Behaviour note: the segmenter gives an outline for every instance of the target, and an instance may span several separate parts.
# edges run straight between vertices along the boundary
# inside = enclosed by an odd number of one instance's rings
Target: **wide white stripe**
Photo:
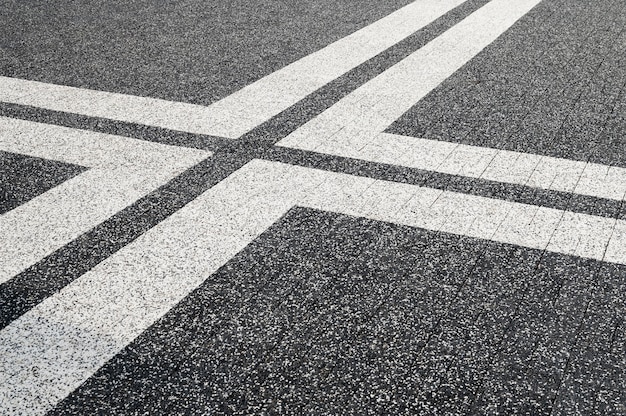
[[[142,168],[148,170],[163,170],[170,172],[188,166],[190,162],[189,157],[195,158],[205,156],[210,153],[206,151],[163,144],[114,135],[4,117],[0,116],[0,149],[9,152],[17,153],[89,167],[109,168],[128,167]]]
[[[540,0],[530,0],[511,2],[507,0],[493,0],[458,24],[393,67],[359,88],[279,142],[278,145],[329,154],[477,178],[616,200],[623,200],[626,193],[626,169],[545,156],[381,133],[379,133],[507,29]]]
[[[6,414],[42,414],[73,390],[108,360],[292,207],[300,205],[433,230],[438,230],[524,246],[626,264],[626,222],[528,205],[281,164],[254,160],[69,285],[57,294],[47,299],[0,332],[0,400],[5,406]],[[604,254],[606,246],[615,247],[610,256]],[[574,248],[562,245],[566,241],[577,241]]]
[[[366,61],[397,43],[467,0],[418,0],[375,22],[249,85],[227,97],[207,107],[177,102],[76,88],[5,77],[0,77],[0,101],[148,125],[195,133],[237,138],[353,68]]]
[[[330,151],[334,148],[334,135],[344,129],[369,132],[375,134],[383,130],[427,94],[471,59],[503,33],[513,24],[537,4],[541,0],[521,0],[513,2],[509,0],[492,0],[456,25],[372,80],[363,85],[279,143],[284,146],[297,147],[305,147],[309,150]]]
[[[79,236],[177,175],[187,168],[209,156],[210,152],[171,146],[122,137],[0,117],[0,150],[66,162],[84,166],[90,169],[8,212],[0,217],[0,283],[7,281],[13,276]]]
[[[577,194],[622,201],[626,194],[626,169],[618,167],[526,153],[389,134],[385,133],[356,135],[353,130],[349,136],[340,132],[328,139],[319,151],[335,155],[444,173],[557,191],[572,192]],[[307,141],[302,141],[290,147],[303,148],[308,151]]]

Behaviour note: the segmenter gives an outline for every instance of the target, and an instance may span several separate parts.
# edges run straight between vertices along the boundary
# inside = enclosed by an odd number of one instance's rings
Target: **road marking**
[[[619,263],[626,265],[626,221],[573,213],[541,207],[348,175],[260,160],[254,160],[165,220],[6,327],[0,334],[0,398],[7,414],[43,414],[76,388],[107,361],[294,206],[302,206],[490,240]]]
[[[540,1],[538,0],[511,1],[505,0],[493,0],[452,28],[377,77],[362,86],[276,144],[281,146],[371,161],[458,175],[616,200],[622,201],[626,193],[626,169],[545,156],[381,133],[387,127],[494,40]]]
[[[542,0],[523,0],[512,2],[508,0],[492,0],[457,24],[427,44],[381,74],[360,87],[279,143],[286,146],[303,145],[312,150],[318,147],[333,149],[332,139],[343,130],[348,130],[342,137],[350,137],[359,132],[371,134],[381,132],[416,103],[496,39]],[[320,129],[324,133],[314,134]]]
[[[43,414],[80,385],[101,366],[289,210],[298,205],[379,220],[622,264],[626,264],[626,221],[569,212],[554,209],[264,161],[254,160],[44,301],[0,331],[0,401],[8,414]],[[50,220],[56,223],[48,247],[76,237],[76,225],[67,221],[74,217],[93,227],[94,217],[85,218],[71,210],[79,203],[79,213],[109,210],[104,219],[160,184],[210,153],[16,120],[0,119],[0,143],[4,150],[90,166],[90,170],[18,208],[0,218],[0,234],[19,236],[3,245],[0,261],[11,261],[9,246],[24,245],[38,251],[35,255],[16,253],[13,257],[40,257],[50,250],[39,248],[38,234],[46,238]],[[451,29],[458,38],[444,33],[439,46],[456,51],[451,55],[437,53],[438,47],[420,58],[425,62],[443,64],[444,71],[431,71],[411,89],[411,84],[389,83],[385,73],[337,104],[347,106],[321,115],[320,131],[328,132],[316,145],[328,146],[327,138],[334,138],[329,151],[359,151],[369,145],[372,137],[401,140],[396,136],[380,134],[382,130],[431,86],[468,60],[516,20],[539,1],[491,1],[481,12]],[[441,165],[457,173],[518,183],[558,184],[562,188],[583,193],[598,187],[598,178],[610,178],[601,194],[619,196],[620,190],[611,184],[623,173],[605,166],[552,161],[532,155],[444,143],[421,142],[427,157],[410,148],[412,156],[391,154],[395,158],[417,158],[437,170]],[[320,138],[308,124],[288,139],[298,143]],[[400,80],[415,80],[412,65],[401,64]],[[161,111],[181,123],[180,114],[165,105]],[[143,100],[146,110],[127,117],[150,116],[152,103]],[[245,118],[231,132],[253,122]],[[468,35],[478,43],[467,46]],[[67,227],[74,237],[62,234]],[[574,180],[563,172],[574,172]],[[60,214],[46,212],[61,209]]]
[[[383,133],[349,133],[342,131],[327,139],[322,145],[315,147],[314,142],[301,137],[296,141],[278,142],[281,146],[388,164],[474,178],[526,186],[555,191],[565,192],[620,201],[624,200],[626,193],[626,169],[620,167],[519,152]]]
[[[64,162],[87,167],[86,171],[0,216],[0,283],[4,282],[90,229],[210,155],[207,151],[177,147],[122,137],[8,118],[0,117],[0,150]]]
[[[394,45],[466,1],[462,0],[418,0],[375,22],[251,84],[223,99],[207,107],[158,99],[104,92],[4,77],[0,77],[0,101],[14,103],[79,114],[153,126],[194,133],[211,135],[234,139],[239,137],[350,70]]]

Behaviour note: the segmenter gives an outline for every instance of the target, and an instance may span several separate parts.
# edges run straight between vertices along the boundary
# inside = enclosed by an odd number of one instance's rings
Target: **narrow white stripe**
[[[0,398],[7,414],[43,414],[95,372],[102,365],[292,207],[300,205],[434,230],[439,230],[533,248],[602,259],[605,247],[615,247],[612,238],[623,244],[626,222],[516,203],[286,165],[280,163],[254,160],[53,296],[43,302],[0,332]],[[621,245],[604,260],[626,264],[626,253]],[[578,242],[574,248],[561,245],[565,240]]]
[[[345,143],[341,134],[334,137],[342,137],[342,141],[324,148],[329,154],[420,169],[430,170],[443,173],[527,186],[556,191],[573,192],[577,194],[622,201],[626,194],[626,169],[622,168],[546,156],[432,140],[382,133],[368,136],[365,142],[358,143],[356,148]]]
[[[82,89],[5,77],[0,77],[0,101],[22,104],[49,109],[148,125],[189,132],[236,138],[284,110],[314,91],[402,40],[467,0],[420,0],[406,6],[387,16],[253,83],[208,107],[156,99]]]
[[[283,146],[347,157],[476,178],[566,192],[622,201],[626,194],[626,169],[545,156],[381,133],[390,124],[490,43],[540,1],[534,0],[511,2],[507,0],[493,0],[458,24],[390,69],[364,85],[278,143]]]
[[[90,169],[8,212],[0,217],[0,284],[113,215],[199,161],[210,156],[210,152],[164,145],[116,136],[0,117],[0,150],[67,162],[91,168]]]
[[[617,200],[623,200],[626,193],[626,169],[545,156],[380,133],[385,128],[490,43],[539,2],[539,0],[510,1],[506,0],[493,0],[452,28],[390,69],[364,85],[278,143],[283,146],[378,162],[521,185]]]

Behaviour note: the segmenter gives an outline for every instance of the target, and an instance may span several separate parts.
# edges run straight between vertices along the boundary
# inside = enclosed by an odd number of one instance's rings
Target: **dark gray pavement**
[[[275,145],[314,119],[323,118],[358,89],[405,62],[407,58],[488,7],[501,7],[503,17],[514,9],[501,0],[448,1],[450,9],[312,93],[297,97],[292,105],[236,139],[0,100],[0,232],[17,236],[26,228],[60,241],[58,229],[78,221],[86,211],[106,208],[117,194],[55,222],[54,203],[40,204],[42,194],[67,205],[62,188],[87,172],[105,168],[57,160],[100,160],[120,138],[163,161],[163,171],[173,163],[172,149],[205,153],[147,191],[136,191],[128,203],[53,247],[46,254],[7,276],[0,274],[0,414],[210,415],[626,415],[626,173],[626,8],[621,0],[538,0],[510,27],[383,131],[410,139],[468,145],[480,152],[498,149],[558,159],[559,163],[582,162],[581,171],[555,169],[547,187],[528,180],[500,180],[362,159]],[[429,14],[433,0],[204,2],[191,0],[180,2],[61,2],[7,1],[0,5],[0,76],[212,107],[224,98],[349,35],[408,5]],[[113,166],[111,176],[128,174],[118,192],[137,189],[132,175],[148,166]],[[326,178],[327,201],[298,177],[304,171]],[[63,151],[47,152],[48,136],[67,127]],[[12,247],[0,241],[0,273],[13,267]],[[25,253],[43,243],[27,234],[14,240]],[[555,177],[580,176],[568,190],[554,187]],[[501,216],[488,238],[475,231]],[[71,131],[86,135],[84,147],[74,144]],[[381,42],[391,33],[377,32],[365,44]],[[34,126],[31,135],[17,129],[16,120]],[[323,209],[310,207],[307,197],[322,200]],[[39,213],[38,219],[20,217],[21,210]],[[419,15],[415,12],[396,22],[394,28]],[[195,284],[188,283],[197,269],[203,272]],[[379,184],[379,199],[367,194]],[[261,162],[275,168],[251,170]],[[427,205],[428,192],[441,192]],[[354,105],[357,116],[366,99]],[[347,59],[359,49],[343,51]]]
[[[500,414],[569,414],[583,406],[589,414],[619,414],[624,411],[623,348],[617,337],[625,324],[616,309],[626,301],[622,267],[608,267],[597,262],[349,217],[296,208],[261,236],[65,400],[52,414],[60,415],[78,413],[135,414],[147,409],[164,414],[489,414],[493,408]]]
[[[8,0],[0,7],[1,29],[0,75],[93,89],[208,105],[273,72],[377,20],[407,4],[411,0],[391,0],[387,1],[361,0],[356,5],[353,1],[307,0],[288,1],[272,0],[257,2],[241,1],[209,1],[187,0],[182,2],[144,1],[116,1],[106,2],[83,0],[71,3]]]
[[[405,135],[527,152],[626,167],[626,155],[623,150],[626,122],[626,11],[622,2],[609,0],[591,3],[578,1],[552,0],[543,2],[463,68],[447,80],[393,124],[387,131]]]

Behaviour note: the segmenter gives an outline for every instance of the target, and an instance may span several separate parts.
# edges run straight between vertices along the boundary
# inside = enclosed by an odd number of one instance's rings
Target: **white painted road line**
[[[348,129],[346,134],[341,136],[343,141],[355,132],[368,132],[370,136],[382,131],[431,91],[496,39],[537,4],[541,0],[521,0],[513,2],[509,0],[492,0],[441,35],[384,72],[360,87],[280,142],[282,146],[296,147],[330,153],[336,145],[334,135]]]
[[[458,24],[396,65],[362,86],[327,110],[279,142],[278,145],[340,156],[520,185],[610,199],[622,201],[626,193],[626,169],[538,155],[381,133],[390,124],[488,45],[539,2],[539,0],[510,1],[506,0],[493,0]]]
[[[0,332],[0,401],[5,403],[5,414],[43,414],[77,387],[120,350],[294,206],[299,205],[433,230],[437,230],[560,253],[568,253],[626,265],[626,221],[566,212],[553,209],[366,178],[259,160],[254,160],[70,284],[58,293],[44,301]],[[576,240],[575,248],[562,243]]]
[[[375,135],[365,136],[365,140],[352,142],[353,146],[338,142],[328,153],[335,155],[444,173],[532,187],[555,191],[570,192],[583,195],[622,201],[626,193],[626,172],[625,168],[526,153],[403,136],[385,133]],[[293,147],[302,148],[298,145]]]
[[[237,138],[294,104],[306,96],[409,36],[467,0],[418,0],[375,22],[251,84],[223,99],[207,107],[158,99],[97,91],[5,77],[0,77],[0,101],[147,125],[194,133],[212,135],[228,138]]]
[[[0,284],[100,223],[168,181],[188,168],[211,155],[206,151],[171,146],[105,134],[0,117],[0,150],[75,164],[89,168],[87,171],[34,198],[30,201],[0,216]]]

